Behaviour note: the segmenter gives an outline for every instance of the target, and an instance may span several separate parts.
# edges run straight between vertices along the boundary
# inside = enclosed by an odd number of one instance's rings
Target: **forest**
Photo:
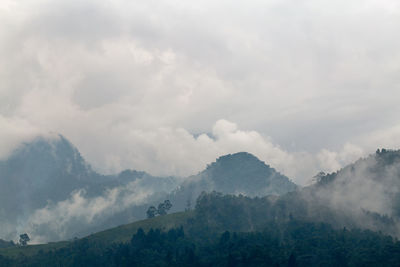
[[[41,250],[35,255],[27,256],[21,253],[18,257],[0,256],[0,266],[397,266],[400,261],[400,242],[391,236],[369,230],[340,228],[324,222],[311,222],[290,213],[286,217],[277,210],[282,210],[282,204],[276,206],[270,198],[251,198],[242,196],[224,195],[214,192],[209,194],[203,193],[198,199],[194,211],[192,216],[183,221],[180,227],[167,228],[161,227],[144,231],[141,227],[125,242],[109,242],[95,241],[88,238],[74,240],[64,247],[47,251]],[[169,214],[160,219],[175,215]],[[266,209],[273,213],[266,214]]]

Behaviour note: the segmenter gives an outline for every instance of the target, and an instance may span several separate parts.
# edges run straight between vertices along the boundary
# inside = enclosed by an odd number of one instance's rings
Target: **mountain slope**
[[[279,195],[297,188],[289,179],[250,154],[243,152],[220,157],[199,174],[183,179],[185,182],[178,187],[180,180],[174,177],[155,177],[143,172],[128,169],[116,175],[102,175],[94,171],[85,161],[78,151],[67,139],[60,135],[56,135],[49,138],[39,137],[28,143],[24,143],[8,158],[0,162],[0,222],[2,226],[0,230],[0,238],[15,240],[21,233],[28,232],[36,242],[56,241],[81,236],[125,223],[145,218],[147,208],[169,198],[173,205],[171,212],[182,211],[195,204],[196,199],[202,191],[218,191],[223,193],[242,194],[250,196],[263,196],[269,194]]]
[[[295,215],[287,215],[285,206],[279,199],[284,197],[251,198],[242,196],[223,195],[219,193],[202,194],[194,211],[166,215],[107,230],[87,237],[69,242],[61,242],[44,245],[0,249],[0,265],[5,266],[37,265],[90,266],[265,266],[398,266],[400,258],[400,244],[397,239],[373,231],[363,231],[354,226],[350,229],[333,227],[328,224],[315,221],[305,221]]]
[[[320,175],[316,184],[311,187],[314,192],[318,192],[318,196],[325,201],[328,202],[336,208],[346,210],[364,210],[390,216],[400,216],[400,151],[382,149],[367,157],[345,167],[335,173],[324,175]]]
[[[144,201],[156,200],[177,187],[177,180],[173,177],[155,177],[143,172],[128,170],[124,171],[117,175],[102,175],[93,171],[89,164],[87,164],[76,148],[64,136],[59,135],[48,138],[39,137],[28,143],[24,143],[6,159],[0,162],[0,225],[0,238],[13,239],[22,231],[34,232],[45,240],[57,240],[72,237],[76,235],[80,236],[120,224],[143,218],[145,213],[142,208],[138,211],[132,211],[133,206],[142,205]],[[131,212],[121,215],[125,209],[131,209]],[[111,209],[106,209],[111,205],[119,205]]]
[[[314,221],[321,221],[329,223],[336,227],[355,227],[379,231],[398,237],[400,237],[400,151],[383,150],[364,158],[360,159],[354,163],[349,165],[334,173],[328,174],[320,173],[316,178],[316,183],[312,185],[287,195],[281,197],[278,201],[281,206],[285,207],[285,216],[291,215],[305,220]]]
[[[60,136],[59,138],[50,140],[42,138],[37,138],[31,143],[22,145],[6,160],[0,163],[0,195],[3,203],[12,207],[19,207],[24,212],[45,205],[48,199],[56,201],[61,200],[66,198],[72,190],[86,186],[92,177],[96,175],[85,162],[77,150],[64,138]]]
[[[168,231],[169,229],[176,228],[186,225],[189,219],[193,218],[194,214],[191,210],[188,212],[182,212],[170,214],[149,219],[140,220],[132,223],[125,224],[107,229],[87,236],[78,240],[86,240],[91,243],[107,245],[114,243],[129,242],[131,238],[137,231],[140,228],[147,232],[151,229],[161,229],[164,231]],[[53,251],[70,245],[75,241],[65,241],[53,242],[46,244],[34,245],[30,245],[23,247],[8,245],[11,242],[1,241],[8,246],[0,246],[0,256],[16,257],[22,254],[26,256],[32,256],[36,254],[40,251],[44,252]]]
[[[175,211],[184,209],[194,205],[197,198],[203,191],[208,192],[216,191],[226,194],[242,194],[248,196],[280,195],[297,189],[297,185],[292,182],[285,176],[279,173],[274,169],[267,165],[252,154],[245,152],[225,155],[220,157],[214,162],[207,166],[205,170],[196,175],[188,177],[185,182],[169,197],[175,206],[173,210]]]

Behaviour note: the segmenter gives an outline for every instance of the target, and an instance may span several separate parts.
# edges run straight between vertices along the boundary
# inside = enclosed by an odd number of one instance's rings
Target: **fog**
[[[17,233],[26,232],[32,236],[32,243],[44,243],[50,240],[61,240],[70,239],[72,236],[81,237],[82,233],[89,234],[86,230],[91,228],[91,231],[106,221],[111,219],[117,213],[149,201],[155,192],[149,188],[141,187],[138,182],[132,182],[126,186],[113,188],[109,190],[101,196],[91,197],[87,197],[84,190],[79,190],[71,193],[71,197],[63,201],[55,203],[50,203],[44,208],[35,210],[27,219],[19,224],[17,228]],[[133,220],[144,217],[138,213],[136,218],[130,218]],[[16,235],[13,239],[17,239]]]
[[[400,227],[398,207],[399,207],[400,184],[399,182],[400,172],[398,152],[382,152],[382,154],[375,154],[359,160],[353,164],[346,167],[333,175],[335,178],[325,186],[317,186],[304,195],[311,203],[316,202],[323,206],[329,207],[335,212],[340,212],[339,221],[348,227],[359,227],[384,232],[399,237],[400,235]]]
[[[398,148],[399,130],[399,42],[400,10],[398,1],[288,1],[203,1],[199,2],[187,1],[91,1],[5,0],[0,3],[0,137],[2,141],[0,155],[4,158],[15,146],[37,134],[60,133],[72,141],[97,171],[112,173],[127,168],[141,169],[156,174],[184,176],[195,173],[221,154],[245,150],[253,153],[302,185],[319,170],[332,171],[360,156],[375,151],[377,147]]]

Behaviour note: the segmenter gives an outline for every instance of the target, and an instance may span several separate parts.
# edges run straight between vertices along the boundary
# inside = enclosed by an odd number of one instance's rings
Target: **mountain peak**
[[[219,157],[217,160],[229,159],[233,159],[250,160],[255,160],[259,161],[259,159],[255,156],[252,154],[248,152],[244,152],[238,152],[231,154],[224,155]]]
[[[34,203],[28,201],[31,197],[35,198],[40,205],[43,205],[47,199],[59,200],[64,199],[74,190],[81,187],[84,187],[94,173],[82,157],[77,149],[65,138],[61,135],[52,134],[48,136],[38,136],[29,142],[23,143],[6,159],[0,162],[0,187],[4,190],[0,190],[0,194],[6,194],[13,195],[15,201],[29,205],[25,203]]]
[[[239,168],[245,167],[269,169],[271,169],[269,165],[266,164],[262,161],[252,154],[247,152],[238,152],[238,153],[223,155],[216,159],[216,161],[208,165],[207,169],[224,168],[241,169]]]
[[[12,154],[7,161],[17,163],[22,166],[26,166],[32,170],[37,170],[43,168],[47,168],[49,170],[62,169],[70,173],[81,173],[81,171],[88,173],[92,171],[90,166],[84,160],[76,147],[62,135],[58,134],[52,134],[47,136],[39,136],[29,142],[22,143]]]
[[[294,190],[297,187],[287,177],[281,174],[250,153],[246,152],[239,152],[237,153],[224,155],[216,159],[216,161],[207,166],[207,169],[203,171],[200,175],[211,181],[214,186],[214,190],[226,193],[243,193],[247,195],[252,195],[281,194],[281,193]]]
[[[216,159],[216,162],[224,163],[225,162],[230,162],[234,161],[234,162],[238,161],[242,162],[251,161],[259,163],[265,163],[258,159],[257,157],[250,153],[246,152],[236,152],[238,153],[229,154],[221,156],[220,157]]]

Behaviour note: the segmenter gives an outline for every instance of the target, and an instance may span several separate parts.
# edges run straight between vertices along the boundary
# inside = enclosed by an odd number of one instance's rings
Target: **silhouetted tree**
[[[170,200],[166,200],[164,201],[164,205],[166,209],[167,210],[168,210],[172,208],[172,204],[171,204]]]
[[[26,246],[27,244],[30,240],[29,236],[25,233],[20,235],[19,244],[22,246]]]
[[[146,214],[147,212],[147,218],[152,218],[156,216],[158,212],[156,208],[154,206],[150,206],[147,211]]]
[[[172,206],[171,202],[169,200],[165,200],[164,202],[159,204],[158,207],[157,211],[159,215],[166,215],[168,211]]]

